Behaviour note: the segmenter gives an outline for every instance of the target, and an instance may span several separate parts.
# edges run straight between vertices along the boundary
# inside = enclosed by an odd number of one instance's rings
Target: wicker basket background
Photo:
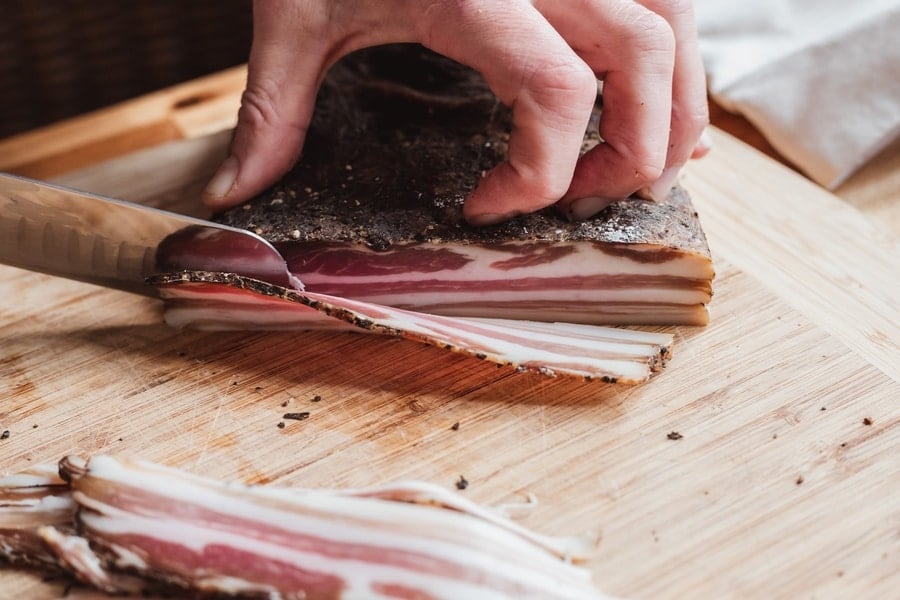
[[[251,0],[0,0],[0,138],[61,119],[79,114],[247,61],[251,37]]]

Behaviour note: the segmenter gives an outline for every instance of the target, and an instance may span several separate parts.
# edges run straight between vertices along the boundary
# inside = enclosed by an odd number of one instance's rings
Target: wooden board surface
[[[0,267],[0,428],[11,432],[0,444],[0,471],[10,471],[72,453],[125,453],[222,478],[258,483],[353,486],[413,477],[451,487],[461,474],[471,483],[464,494],[487,505],[516,501],[533,492],[541,504],[522,522],[547,534],[599,530],[603,539],[589,566],[600,589],[624,598],[888,598],[900,588],[900,252],[897,237],[844,203],[725,134],[715,133],[716,152],[689,167],[682,183],[691,191],[710,240],[718,272],[709,328],[675,327],[675,354],[667,369],[647,385],[633,388],[518,374],[421,345],[353,334],[203,333],[171,330],[160,323],[160,305],[149,299]],[[227,133],[159,148],[68,176],[64,182],[103,193],[170,206],[195,193],[222,154]],[[0,597],[55,598],[66,584],[15,571],[0,569]],[[284,411],[310,410],[310,419],[276,428]],[[71,597],[92,597],[77,589]]]

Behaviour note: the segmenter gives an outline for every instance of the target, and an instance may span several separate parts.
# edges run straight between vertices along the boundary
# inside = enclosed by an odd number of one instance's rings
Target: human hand
[[[396,42],[416,42],[479,71],[501,101],[513,108],[513,121],[508,160],[489,171],[465,202],[464,214],[471,223],[484,226],[555,204],[572,218],[587,218],[611,202],[641,190],[653,197],[664,196],[688,157],[702,155],[709,146],[699,139],[708,118],[704,78],[690,0],[448,0],[254,0],[254,41],[250,56],[248,80],[230,153],[204,192],[204,201],[215,209],[225,209],[258,194],[289,170],[300,155],[319,87],[329,67],[346,54],[365,47]],[[579,158],[582,139],[596,98],[598,77],[603,81],[603,111],[599,127],[602,143]]]

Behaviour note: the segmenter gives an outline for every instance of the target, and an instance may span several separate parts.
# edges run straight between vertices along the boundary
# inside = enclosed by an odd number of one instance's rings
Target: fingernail
[[[573,201],[570,205],[567,215],[570,220],[583,220],[591,217],[616,200],[602,197],[586,197]]]
[[[708,150],[712,148],[713,142],[711,137],[707,129],[704,129],[699,139],[699,145]]]
[[[657,201],[661,201],[667,198],[672,188],[675,184],[681,168],[680,164],[679,166],[671,166],[664,169],[658,179],[652,184],[648,188],[650,198]]]
[[[237,158],[233,156],[229,156],[221,165],[206,187],[203,193],[204,199],[208,204],[216,204],[218,200],[224,199],[232,189],[238,174],[239,164]]]
[[[704,129],[697,142],[691,156],[693,158],[701,158],[707,154],[712,149],[713,143],[707,129]]]

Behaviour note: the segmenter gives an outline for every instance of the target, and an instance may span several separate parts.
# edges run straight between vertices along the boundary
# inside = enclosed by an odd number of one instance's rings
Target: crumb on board
[[[871,426],[873,424],[873,420],[869,417],[865,417],[862,421],[863,425],[867,426]]]
[[[323,399],[322,398],[321,396],[317,394],[318,395],[312,396],[314,397],[310,400],[313,402],[319,402]]]
[[[683,436],[680,432],[674,431],[672,431],[667,434],[667,439],[672,440],[679,440],[683,438]]]
[[[450,428],[451,428],[451,430],[455,431],[459,430],[460,426],[460,424],[459,422],[455,422]]]
[[[798,475],[797,479],[795,480],[795,484],[799,486],[800,485],[804,482],[804,478],[802,475]]]
[[[4,440],[9,438],[11,434],[9,430],[5,430],[1,433],[0,434],[0,439]]]
[[[467,479],[462,475],[460,475],[458,480],[457,480],[455,484],[456,488],[460,490],[464,490],[468,487],[469,483]]]
[[[283,415],[283,419],[288,420],[296,420],[300,421],[305,420],[309,418],[310,414],[309,412],[292,412],[290,413],[286,413]]]
[[[279,421],[276,426],[280,429],[284,429],[285,425],[284,421]]]

